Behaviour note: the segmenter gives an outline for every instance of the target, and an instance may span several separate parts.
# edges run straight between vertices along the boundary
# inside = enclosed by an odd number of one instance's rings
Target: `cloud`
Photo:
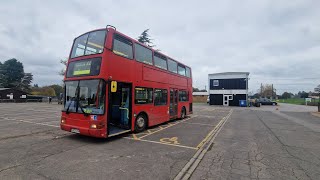
[[[230,71],[250,71],[249,89],[254,92],[263,83],[273,83],[280,93],[287,91],[311,90],[320,82],[316,77],[320,75],[318,69],[319,65],[320,39],[319,33],[320,29],[319,13],[320,2],[308,0],[284,1],[255,0],[247,1],[153,1],[109,1],[97,0],[93,2],[77,0],[69,1],[46,1],[35,0],[26,2],[16,1],[3,1],[0,10],[0,57],[1,61],[14,57],[23,62],[26,71],[34,73],[34,83],[45,85],[56,83],[61,83],[62,77],[57,74],[63,66],[59,64],[60,59],[66,58],[69,54],[73,38],[85,32],[98,28],[102,28],[109,24],[116,26],[118,30],[131,37],[136,38],[144,30],[150,27],[150,33],[156,45],[163,53],[192,67],[194,86],[200,88],[207,86],[207,74]]]

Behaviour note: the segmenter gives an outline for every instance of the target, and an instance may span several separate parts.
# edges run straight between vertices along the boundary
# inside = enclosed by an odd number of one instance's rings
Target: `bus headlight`
[[[90,128],[95,129],[97,128],[97,125],[95,124],[91,124]]]
[[[61,117],[61,124],[64,124],[66,122],[66,118],[65,117]]]

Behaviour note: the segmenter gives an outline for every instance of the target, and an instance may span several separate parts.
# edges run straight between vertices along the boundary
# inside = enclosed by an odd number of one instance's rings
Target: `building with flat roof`
[[[0,88],[0,102],[17,102],[26,101],[27,96],[27,92],[26,92],[12,88]]]
[[[193,102],[199,102],[206,103],[207,101],[207,100],[209,93],[207,92],[194,92],[192,93],[193,97]]]
[[[247,100],[248,98],[248,78],[250,73],[248,72],[225,72],[221,73],[208,74],[209,92],[209,99],[210,97],[209,104],[212,105],[236,106],[239,106],[239,101],[242,100]]]

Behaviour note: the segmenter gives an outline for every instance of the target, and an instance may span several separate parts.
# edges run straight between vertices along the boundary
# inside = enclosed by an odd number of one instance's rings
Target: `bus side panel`
[[[186,78],[180,77],[177,75],[170,74],[157,69],[144,66],[143,69],[143,80],[148,81],[150,81],[160,83],[163,85],[168,85],[170,84],[180,86],[184,86],[184,88],[187,84],[188,83]]]
[[[170,116],[169,118],[169,110],[168,105],[163,105],[159,106],[154,106],[153,113],[155,116],[154,120],[155,124],[160,124],[169,120]]]
[[[137,115],[141,114],[139,113],[143,113],[147,114],[148,122],[148,126],[153,126],[157,124],[156,119],[157,119],[155,114],[154,113],[154,109],[153,104],[148,104],[144,105],[135,105],[134,112]],[[135,124],[135,116],[134,119],[132,123],[133,127],[132,125],[133,128]]]

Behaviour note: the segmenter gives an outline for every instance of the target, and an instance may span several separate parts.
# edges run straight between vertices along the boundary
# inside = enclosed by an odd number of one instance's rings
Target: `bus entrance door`
[[[112,136],[130,131],[131,113],[131,84],[125,83],[117,83],[117,88],[115,92],[113,92],[109,91],[110,95],[109,106],[109,110],[108,129],[109,137]]]
[[[176,118],[178,110],[178,90],[176,89],[170,89],[170,118]]]

